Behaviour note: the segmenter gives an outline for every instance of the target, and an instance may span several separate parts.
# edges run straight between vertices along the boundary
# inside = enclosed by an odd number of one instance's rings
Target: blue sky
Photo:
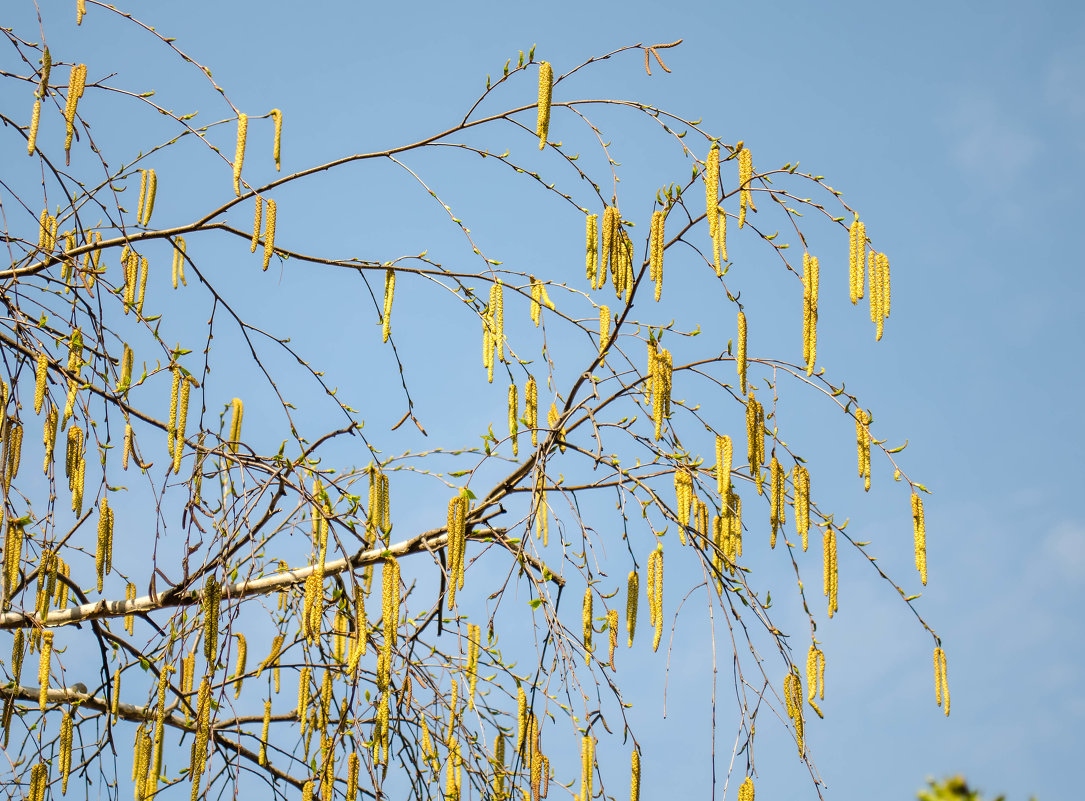
[[[869,4],[856,2],[686,3],[676,11],[657,4],[502,4],[207,3],[200,1],[145,9],[143,18],[213,70],[214,78],[242,110],[284,109],[284,171],[419,138],[454,125],[506,60],[531,46],[559,72],[624,44],[685,41],[662,54],[673,73],[648,76],[634,54],[555,90],[555,100],[602,96],[638,99],[696,119],[725,142],[746,141],[759,168],[793,162],[824,176],[861,213],[878,247],[892,258],[894,305],[884,340],[876,345],[862,314],[829,305],[819,348],[827,365],[874,410],[881,434],[910,444],[903,458],[909,474],[933,490],[926,502],[930,580],[918,608],[944,638],[954,710],[948,721],[934,705],[929,640],[896,595],[855,554],[841,553],[841,613],[818,631],[830,656],[825,720],[811,723],[807,740],[829,798],[911,798],[928,777],[962,773],[990,794],[1050,801],[1076,796],[1071,771],[1085,718],[1085,631],[1079,611],[1085,599],[1085,515],[1081,508],[1085,427],[1080,414],[1083,264],[1072,233],[1080,228],[1079,188],[1085,172],[1085,7],[1070,2]],[[430,222],[410,211],[426,197],[385,164],[314,180],[303,193],[282,195],[280,243],[324,237],[330,252],[378,259],[452,245],[446,230],[430,243]],[[525,196],[496,204],[474,162],[437,153],[411,161],[499,259],[524,258],[540,276],[563,252],[583,248],[580,219],[551,202],[528,206],[540,231],[528,242],[501,231]],[[704,673],[672,671],[667,722],[662,723],[657,666],[630,684],[650,747],[644,797],[708,797]],[[814,428],[795,437],[825,455],[815,489],[870,539],[884,569],[912,584],[906,494],[875,464],[875,489],[865,498],[854,477],[854,449],[846,425],[823,429],[798,405],[792,418]],[[243,300],[256,314],[302,288],[329,305],[309,329],[283,331],[335,358],[375,359],[372,332],[351,316],[359,285],[331,276],[299,278],[288,263],[276,284],[266,281]],[[668,180],[644,121],[606,111],[599,115],[628,170],[623,193],[688,179],[688,164]],[[816,797],[778,725],[766,724],[758,739],[758,799]],[[89,64],[113,46],[102,10],[92,7],[82,30],[59,18],[55,36]],[[189,103],[169,61],[147,62],[127,81]],[[426,328],[439,297],[397,306],[396,323]],[[196,171],[156,215],[193,205],[206,174]],[[749,303],[768,314],[777,302],[776,284],[752,274]],[[490,107],[533,103],[532,77],[504,89]],[[203,122],[231,116],[225,104],[208,92],[195,95]],[[706,654],[690,631],[677,662],[703,666]],[[376,431],[397,419],[403,409],[376,407],[366,421]],[[550,138],[573,137],[571,116],[555,110]],[[814,239],[821,252],[846,257],[840,236]],[[724,705],[719,735],[727,752],[732,734]],[[228,168],[215,164],[215,180],[228,190]],[[271,179],[270,158],[249,180]],[[250,279],[226,276],[224,285],[242,290]],[[356,327],[366,335],[368,351],[353,345]],[[229,149],[233,128],[224,125],[220,145]],[[782,618],[802,635],[802,617]],[[808,580],[820,590],[816,560]],[[476,349],[474,327],[463,338]],[[621,780],[607,791],[624,796]]]

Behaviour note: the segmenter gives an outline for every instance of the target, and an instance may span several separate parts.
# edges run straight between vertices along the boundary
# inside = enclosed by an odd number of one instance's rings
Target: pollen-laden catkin
[[[126,584],[125,597],[126,602],[134,601],[137,596],[137,589],[135,584],[130,582]],[[134,633],[134,614],[126,614],[124,620],[124,628],[130,635]]]
[[[27,149],[28,155],[33,155],[36,148],[36,142],[40,119],[41,107],[41,103],[40,99],[35,99],[32,111],[32,115],[28,139]]]
[[[837,592],[838,586],[837,542],[834,528],[830,524],[826,529],[823,536],[823,594],[829,598],[828,609],[828,615],[831,619],[838,608]]]
[[[46,707],[50,676],[50,663],[54,637],[54,631],[48,629],[42,633],[42,638],[41,649],[39,657],[39,672],[38,676],[40,688],[39,691],[39,707],[42,712]]]
[[[57,433],[59,419],[59,415],[56,408],[51,406],[47,412],[45,421],[43,425],[43,441],[45,453],[43,465],[43,471],[47,476],[49,472],[49,467],[53,460],[54,451]]]
[[[618,609],[611,609],[607,611],[607,626],[609,646],[609,656],[608,661],[611,669],[615,669],[614,654],[617,643],[617,631],[619,620]]]
[[[717,435],[715,440],[716,448],[716,466],[717,492],[722,501],[726,502],[726,495],[730,486],[733,455],[733,445],[730,437],[726,435]]]
[[[178,236],[175,240],[174,245],[172,268],[172,286],[175,291],[178,287],[179,278],[182,284],[187,286],[184,274],[185,255],[186,251],[186,244],[183,237]]]
[[[663,552],[661,544],[654,549],[648,559],[647,572],[648,570],[647,587],[651,613],[651,623],[654,628],[653,651],[657,650],[661,639],[663,626],[662,609],[663,571]]]
[[[396,275],[394,269],[388,268],[386,271],[385,280],[383,309],[382,320],[382,342],[387,343],[390,333],[390,318],[394,296]]]
[[[706,215],[708,222],[710,235],[715,239],[718,220],[719,184],[720,180],[719,163],[720,149],[718,143],[713,143],[707,156],[705,166],[704,176],[706,195]]]
[[[87,67],[84,63],[72,66],[70,73],[65,112],[66,130],[65,151],[66,155],[70,150],[74,134],[74,123],[77,110],[77,105],[84,92]]]
[[[527,699],[526,694],[522,686],[519,685],[517,695],[517,744],[516,749],[517,753],[524,754],[524,745],[527,733]]]
[[[176,441],[176,430],[178,411],[179,393],[182,376],[180,369],[175,365],[170,368],[172,381],[171,388],[169,414],[167,430],[167,439],[169,456],[173,458]]]
[[[739,788],[737,796],[737,801],[755,801],[755,790],[753,782],[750,777],[746,777]]]
[[[281,169],[281,139],[283,115],[280,109],[275,108],[270,111],[270,114],[273,119],[274,125],[273,152],[273,157],[277,173]]]
[[[309,666],[303,666],[299,672],[298,694],[297,707],[296,711],[298,720],[301,724],[301,730],[304,735],[306,728],[306,724],[308,712],[310,690],[311,670]]]
[[[28,801],[45,801],[45,793],[49,783],[48,776],[48,765],[44,762],[40,762],[32,767],[30,775]]]
[[[864,479],[864,489],[869,492],[871,480],[871,464],[870,455],[871,437],[869,429],[869,425],[872,419],[871,414],[860,408],[855,411],[856,427],[857,453],[859,476]]]
[[[736,365],[740,383],[740,391],[744,396],[747,391],[747,322],[744,312],[739,311],[737,317],[737,342]]]
[[[137,222],[145,227],[149,224],[155,201],[157,186],[156,172],[153,168],[145,170],[140,170],[141,178],[140,194],[138,206]]]
[[[674,484],[676,496],[676,514],[678,521],[680,538],[683,545],[686,541],[685,534],[685,528],[689,526],[691,505],[693,501],[693,488],[691,475],[685,469],[679,469],[674,472]]]
[[[188,376],[181,379],[181,383],[175,432],[175,444],[173,450],[173,472],[179,475],[185,442],[185,438],[190,389],[195,380]]]
[[[468,710],[475,710],[475,697],[477,688],[481,630],[478,624],[468,624],[468,658],[467,671],[469,688],[468,695]]]
[[[662,434],[663,421],[669,417],[671,393],[673,378],[673,361],[670,352],[665,349],[657,349],[655,341],[649,340],[648,345],[648,359],[647,392],[651,400],[654,426],[654,438],[657,442]]]
[[[876,327],[876,342],[881,340],[884,329],[884,321],[889,315],[889,293],[890,289],[889,278],[889,264],[888,257],[883,253],[876,253],[872,250],[868,258],[869,267],[871,318]]]
[[[803,700],[801,680],[797,672],[793,668],[784,679],[784,691],[788,715],[792,718],[794,724],[798,749],[800,757],[804,755],[804,727]]]
[[[390,555],[385,561],[382,573],[382,623],[386,650],[396,645],[400,602],[400,567],[397,559]]]
[[[759,495],[763,494],[763,477],[760,469],[764,462],[764,413],[762,405],[757,400],[753,392],[749,392],[747,400],[746,426],[747,430],[747,454],[751,477],[755,481],[757,489]]]
[[[235,152],[235,157],[233,161],[233,182],[236,197],[240,197],[241,193],[240,180],[246,145],[248,117],[243,113],[239,113],[238,118],[236,147]]]
[[[5,496],[9,494],[12,481],[17,476],[21,460],[21,447],[23,435],[23,426],[16,418],[11,418],[8,425],[7,448],[7,459],[3,475]]]
[[[518,409],[517,388],[515,382],[511,382],[509,387],[508,394],[508,421],[509,435],[512,446],[512,450],[514,457],[518,455],[518,422],[517,413]]]
[[[866,246],[866,239],[865,226],[856,215],[849,229],[849,286],[851,303],[855,306],[864,295],[864,273]]]
[[[345,793],[346,801],[356,801],[358,786],[359,764],[359,758],[356,751],[352,751],[348,756],[347,761],[347,785]]]
[[[819,267],[817,258],[804,253],[803,260],[803,284],[804,288],[803,299],[803,358],[806,365],[807,376],[812,376],[816,359],[816,346],[818,311],[818,297]]]
[[[592,790],[595,766],[595,739],[590,733],[583,736],[581,749],[582,763],[581,790],[580,797],[586,800],[593,798],[594,794]]]
[[[237,650],[236,665],[234,677],[234,684],[235,700],[239,698],[243,679],[246,671],[247,649],[247,644],[244,634],[240,633],[235,633],[237,640]]]
[[[540,63],[539,78],[538,105],[537,132],[539,139],[539,150],[543,150],[547,142],[550,119],[553,82],[553,74],[551,64],[545,61]]]
[[[583,638],[583,644],[586,654],[586,661],[590,664],[590,656],[594,651],[594,647],[592,639],[594,630],[593,625],[593,596],[590,586],[585,591],[582,608]]]
[[[262,766],[267,763],[267,751],[271,712],[271,701],[269,699],[264,702],[264,709],[259,753],[258,760],[258,764]]]
[[[944,650],[940,647],[936,647],[933,654],[936,682],[936,699],[938,706],[943,707],[945,715],[948,717],[950,713],[950,698],[948,686],[948,678],[946,658]]]
[[[525,388],[525,411],[524,416],[525,422],[530,431],[531,441],[533,447],[538,447],[538,412],[537,385],[534,377],[529,376]]]
[[[561,416],[557,408],[556,403],[552,403],[547,416],[548,428],[558,434],[557,441],[561,453],[565,451],[565,429],[559,427]]]
[[[628,637],[628,647],[632,647],[636,628],[639,596],[639,574],[635,571],[630,571],[627,581],[626,610],[626,626]]]
[[[468,509],[468,498],[461,493],[449,501],[447,520],[448,542],[448,567],[449,575],[448,598],[448,605],[450,609],[455,607],[457,589],[462,588],[464,567],[463,562],[466,538],[466,516]]]
[[[617,207],[605,206],[604,211],[601,238],[601,251],[595,275],[594,289],[602,288],[617,256],[620,222],[620,217]]]
[[[24,536],[24,527],[22,523],[9,518],[5,533],[4,550],[4,568],[3,575],[4,595],[5,599],[10,596],[19,578],[22,553],[22,547]]]
[[[824,701],[824,680],[825,658],[824,652],[817,648],[815,644],[811,644],[808,654],[806,667],[808,692],[807,699],[808,703],[820,717],[824,716],[815,699],[819,697]]]
[[[117,392],[122,393],[127,392],[131,384],[131,377],[134,358],[134,354],[130,346],[124,342],[121,364],[121,374],[118,381],[117,388]]]
[[[135,307],[138,314],[142,316],[147,284],[149,275],[148,259],[144,256],[140,256],[138,292],[135,303]]]
[[[794,491],[794,503],[797,531],[802,540],[802,548],[805,553],[808,546],[808,535],[810,524],[809,514],[810,508],[810,494],[809,473],[807,469],[801,465],[796,464],[792,472],[792,480]]]
[[[750,184],[753,176],[752,159],[749,149],[743,147],[738,153],[740,196],[739,228],[743,228],[748,208],[756,210],[753,205]]]
[[[263,199],[258,196],[254,196],[254,220],[252,236],[250,246],[250,252],[255,253],[259,242],[263,217]]]
[[[130,456],[132,451],[133,431],[132,427],[130,423],[126,423],[123,441],[122,452],[122,468],[127,471]],[[54,415],[56,410],[51,410]]]
[[[911,497],[916,569],[920,575],[923,586],[927,585],[927,565],[926,552],[925,523],[922,498],[913,490]]]
[[[663,274],[663,261],[665,238],[665,214],[663,210],[657,210],[653,212],[651,223],[650,248],[650,278],[655,284],[654,300],[659,301],[661,297]]]
[[[204,638],[204,653],[207,663],[213,666],[216,661],[219,629],[219,611],[221,600],[221,585],[213,574],[206,578],[203,594]]]
[[[770,478],[770,519],[771,531],[770,547],[774,549],[778,530],[785,522],[786,496],[785,475],[779,462],[774,454],[771,459],[769,468]]]
[[[232,413],[230,431],[228,443],[231,451],[237,453],[240,442],[241,431],[243,412],[243,403],[241,399],[236,397],[231,401]]]
[[[264,248],[262,270],[267,271],[274,251],[277,215],[277,210],[276,201],[272,199],[268,199],[267,204],[267,214],[266,225],[264,235]]]
[[[586,277],[591,287],[595,288],[599,266],[599,247],[598,214],[587,214],[586,219]]]
[[[600,355],[604,355],[610,342],[611,314],[609,307],[604,304],[600,304],[599,309],[599,351]]]
[[[62,794],[66,794],[67,785],[71,768],[71,754],[73,741],[74,725],[71,711],[65,711],[61,723],[59,743],[59,767],[61,775],[62,789]]]

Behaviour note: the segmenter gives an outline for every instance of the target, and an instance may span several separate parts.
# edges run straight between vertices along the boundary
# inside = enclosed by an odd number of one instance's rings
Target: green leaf
[[[542,599],[537,598],[528,602],[532,609],[538,609],[542,603]]]

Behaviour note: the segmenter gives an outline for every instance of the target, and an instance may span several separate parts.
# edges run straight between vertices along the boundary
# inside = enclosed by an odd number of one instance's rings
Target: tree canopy
[[[78,0],[80,29],[116,32],[108,64],[83,63],[49,47],[51,16],[38,31],[6,29],[2,80],[24,111],[4,110],[6,165],[1,207],[10,266],[0,271],[6,313],[0,325],[4,534],[2,604],[4,779],[33,798],[258,794],[288,798],[472,798],[637,796],[642,773],[655,770],[627,713],[652,662],[666,666],[691,617],[707,622],[713,663],[681,668],[731,673],[712,695],[713,732],[721,796],[754,798],[758,725],[785,727],[820,796],[806,730],[826,708],[827,656],[817,632],[838,609],[838,551],[851,548],[876,571],[932,638],[936,702],[949,714],[946,654],[908,587],[927,583],[923,485],[907,473],[902,450],[818,350],[819,315],[830,292],[853,312],[846,325],[880,340],[891,313],[890,262],[865,219],[819,174],[756,163],[757,145],[637,99],[581,99],[576,82],[586,71],[665,70],[671,43],[629,45],[576,64],[554,64],[530,47],[493,74],[463,116],[410,143],[318,161],[289,140],[289,110],[239,107],[201,55],[124,11]],[[792,431],[844,416],[862,485],[890,476],[899,485],[901,530],[911,534],[917,576],[891,577],[876,563],[876,545],[849,534],[845,517],[817,502],[817,459],[795,446]],[[648,126],[668,177],[649,195],[625,191],[622,130]],[[175,78],[162,94],[141,83],[145,57]],[[457,190],[464,181],[494,184],[482,207]],[[382,198],[359,219],[351,210],[361,186]],[[778,619],[797,613],[808,630],[783,631]]]

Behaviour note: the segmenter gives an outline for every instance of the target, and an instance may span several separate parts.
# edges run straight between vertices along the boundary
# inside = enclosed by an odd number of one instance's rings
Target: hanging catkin
[[[245,153],[247,132],[248,116],[243,113],[239,113],[238,117],[237,132],[235,155],[233,162],[233,180],[235,195],[240,198],[241,192],[240,179]]]
[[[541,62],[539,74],[538,109],[537,132],[539,139],[539,150],[543,150],[547,142],[550,118],[553,81],[552,65],[548,62]]]
[[[390,333],[390,318],[394,296],[396,275],[394,269],[388,268],[385,275],[384,300],[383,304],[382,325],[382,342],[387,343]]]

